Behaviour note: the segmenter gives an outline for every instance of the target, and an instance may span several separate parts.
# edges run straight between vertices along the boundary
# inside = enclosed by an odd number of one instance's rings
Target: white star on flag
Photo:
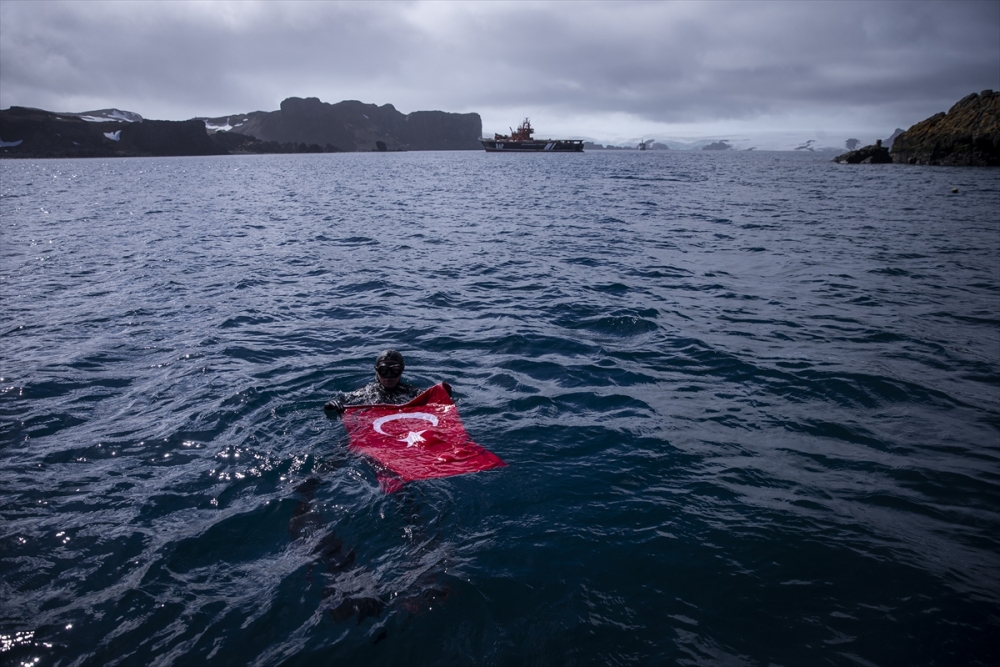
[[[399,439],[402,442],[408,442],[407,447],[411,447],[419,443],[426,442],[422,435],[425,431],[416,432],[414,431],[410,431],[407,436]]]

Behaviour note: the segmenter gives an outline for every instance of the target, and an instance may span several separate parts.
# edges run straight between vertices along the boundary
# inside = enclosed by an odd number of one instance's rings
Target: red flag
[[[472,441],[464,429],[456,407],[443,382],[428,389],[407,404],[401,405],[367,405],[346,407],[342,418],[350,438],[350,448],[369,457],[397,475],[398,480],[379,474],[379,481],[387,491],[395,491],[405,482],[482,471],[506,465],[501,459]]]

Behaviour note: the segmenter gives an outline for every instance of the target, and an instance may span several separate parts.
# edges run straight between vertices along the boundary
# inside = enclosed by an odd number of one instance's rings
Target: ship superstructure
[[[541,140],[532,138],[534,131],[528,118],[525,118],[516,131],[512,129],[510,135],[495,134],[493,139],[481,138],[481,142],[487,152],[542,152],[546,151],[565,152],[583,152],[583,140],[574,140],[570,139],[558,140],[551,139]]]

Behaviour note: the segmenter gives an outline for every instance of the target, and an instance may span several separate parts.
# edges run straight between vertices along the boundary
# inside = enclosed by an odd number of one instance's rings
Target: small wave
[[[898,268],[884,267],[886,268],[868,270],[868,273],[885,275],[892,276],[908,276],[911,274],[904,269]]]
[[[581,321],[569,328],[591,331],[600,335],[623,338],[628,338],[651,333],[657,330],[658,326],[655,322],[635,316],[611,316]]]
[[[225,329],[238,328],[250,325],[258,325],[271,323],[275,321],[274,317],[266,316],[236,316],[238,317],[228,318],[219,325],[219,329]]]

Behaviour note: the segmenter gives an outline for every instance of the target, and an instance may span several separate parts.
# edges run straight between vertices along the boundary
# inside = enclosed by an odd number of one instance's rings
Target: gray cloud
[[[798,122],[857,127],[907,125],[946,108],[968,92],[1000,87],[1000,2],[610,3],[43,3],[6,0],[0,4],[0,106],[21,105],[68,111],[117,106],[154,118],[181,118],[274,109],[287,96],[316,96],[331,102],[347,99],[394,104],[404,112],[422,109],[484,112],[484,120],[502,116],[503,128],[523,113],[542,114],[556,125],[562,117],[588,118],[599,126],[610,113],[658,126],[728,123],[748,127]]]

